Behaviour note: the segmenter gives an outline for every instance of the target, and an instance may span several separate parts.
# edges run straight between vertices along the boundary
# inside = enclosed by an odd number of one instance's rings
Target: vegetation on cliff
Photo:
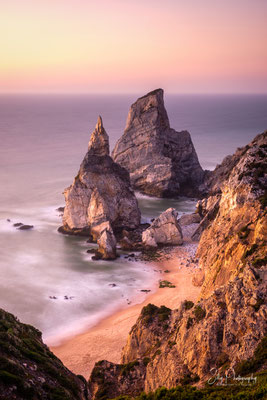
[[[154,394],[141,395],[136,398],[151,400],[163,398],[178,399],[226,398],[231,393],[231,398],[242,399],[264,398],[263,385],[267,377],[260,374],[256,385],[246,388],[247,395],[243,387],[221,388],[210,387],[205,389],[181,388],[176,385],[194,384],[203,385],[211,378],[214,368],[221,374],[233,369],[243,376],[253,371],[260,371],[266,367],[266,338],[267,327],[266,256],[267,218],[264,199],[266,195],[267,180],[266,176],[267,144],[267,133],[265,132],[254,139],[251,143],[225,159],[208,178],[207,185],[210,195],[199,203],[198,211],[202,218],[198,232],[201,237],[197,253],[203,270],[204,282],[198,304],[194,304],[187,299],[177,310],[170,311],[165,321],[160,320],[158,307],[151,305],[142,311],[140,316],[131,331],[122,353],[122,363],[127,364],[136,361],[149,360],[145,365],[142,361],[142,369],[136,364],[134,371],[134,380],[111,374],[111,370],[120,368],[118,364],[113,364],[108,373],[103,365],[101,372],[104,377],[108,374],[108,381],[112,383],[117,392],[109,393],[109,398],[121,395],[135,396],[137,386],[141,392]],[[100,389],[91,377],[90,384],[95,394]],[[168,389],[157,389],[164,386]]]
[[[44,400],[71,400],[88,399],[86,380],[82,377],[78,377],[71,373],[53,353],[48,348],[42,341],[41,336],[41,332],[32,326],[21,323],[11,314],[0,309],[0,399],[33,400],[37,399]]]

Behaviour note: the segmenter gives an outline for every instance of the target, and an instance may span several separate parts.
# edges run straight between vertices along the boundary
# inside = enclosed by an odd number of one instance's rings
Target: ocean
[[[50,344],[55,344],[69,335],[82,331],[116,310],[142,300],[145,295],[139,290],[146,289],[155,290],[159,274],[145,263],[127,261],[123,255],[116,261],[92,261],[90,255],[86,253],[88,246],[84,238],[70,237],[59,234],[56,229],[61,225],[61,217],[56,209],[64,204],[63,189],[70,185],[86,152],[90,135],[94,128],[99,114],[103,117],[104,126],[110,138],[111,150],[123,132],[129,107],[137,99],[135,95],[0,95],[0,187],[0,307],[15,314],[24,322],[32,324],[41,330],[45,341]],[[190,131],[202,168],[213,169],[224,157],[250,141],[259,133],[267,129],[267,95],[169,95],[165,94],[165,103],[172,128]],[[194,211],[196,199],[157,199],[137,194],[144,222],[171,206],[176,207],[181,214]],[[19,231],[12,225],[18,222],[35,225],[32,231]]]

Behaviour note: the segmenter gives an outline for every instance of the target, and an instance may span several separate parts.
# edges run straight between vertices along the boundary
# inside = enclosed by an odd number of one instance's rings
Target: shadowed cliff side
[[[54,354],[50,352],[48,348],[42,341],[40,332],[32,326],[21,323],[11,314],[0,309],[0,399],[3,400],[29,400],[33,399],[52,400],[86,400],[90,398],[85,379],[77,376],[70,372]]]

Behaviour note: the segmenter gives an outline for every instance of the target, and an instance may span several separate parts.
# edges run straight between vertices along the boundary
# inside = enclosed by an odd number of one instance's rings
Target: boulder
[[[102,224],[102,230],[99,235],[97,242],[99,246],[98,251],[101,255],[102,260],[103,259],[110,260],[115,259],[117,258],[116,247],[116,239],[113,232],[110,222],[106,222]]]
[[[179,245],[183,244],[183,238],[182,231],[180,227],[177,218],[179,213],[173,208],[169,208],[158,217],[154,221],[149,228],[144,231],[142,235],[142,241],[144,246],[150,248],[156,247],[160,244],[161,245]]]
[[[180,217],[178,221],[180,225],[185,226],[193,224],[197,224],[200,223],[201,219],[200,215],[196,213],[191,213],[193,214],[186,214]]]
[[[196,196],[200,194],[199,187],[204,179],[204,172],[201,167],[195,150],[189,132],[185,131],[178,132],[170,128],[168,116],[164,105],[162,89],[158,89],[138,99],[131,107],[129,112],[125,130],[123,135],[117,143],[112,154],[114,161],[118,163],[129,171],[132,184],[134,188],[149,195],[160,197],[171,197],[179,195]]]

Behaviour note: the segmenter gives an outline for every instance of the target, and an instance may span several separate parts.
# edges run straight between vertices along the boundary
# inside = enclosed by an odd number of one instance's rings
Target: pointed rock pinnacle
[[[103,124],[101,116],[98,116],[98,118],[96,126],[91,136],[88,147],[88,153],[93,155],[100,156],[104,156],[109,155],[109,138],[103,126]]]

